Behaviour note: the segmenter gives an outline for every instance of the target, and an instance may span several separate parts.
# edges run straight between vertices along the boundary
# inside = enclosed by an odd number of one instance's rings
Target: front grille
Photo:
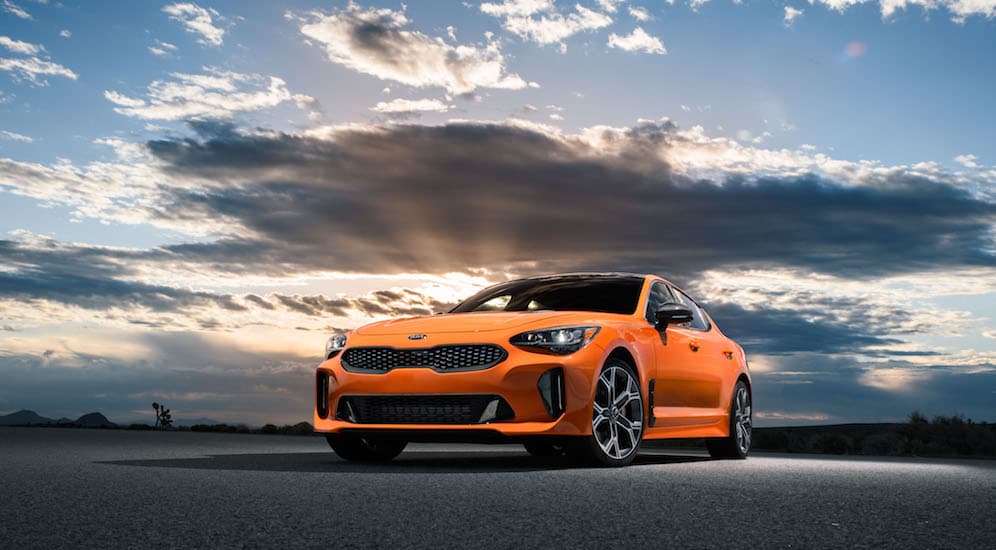
[[[387,395],[357,396],[341,396],[337,410],[337,419],[362,424],[478,424],[515,418],[514,413],[509,404],[501,396],[489,395]]]
[[[383,373],[396,368],[430,368],[436,371],[443,372],[482,370],[492,367],[505,359],[507,355],[506,351],[499,346],[491,344],[462,344],[458,345],[443,345],[420,349],[381,347],[357,347],[346,349],[340,361],[346,370],[354,372]]]

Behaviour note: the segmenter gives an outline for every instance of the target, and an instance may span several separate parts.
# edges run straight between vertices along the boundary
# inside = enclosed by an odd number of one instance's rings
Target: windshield
[[[644,281],[643,277],[631,276],[586,275],[522,280],[505,283],[485,289],[456,306],[450,313],[504,311],[536,311],[541,310],[564,311],[587,311],[620,314],[631,314],[635,312]]]

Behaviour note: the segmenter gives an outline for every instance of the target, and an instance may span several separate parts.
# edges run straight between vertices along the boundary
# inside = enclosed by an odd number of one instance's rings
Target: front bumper
[[[462,435],[502,438],[516,438],[532,436],[574,436],[591,434],[591,403],[599,367],[603,361],[604,349],[593,342],[577,353],[567,356],[546,355],[522,350],[508,344],[503,345],[509,355],[502,362],[485,370],[461,372],[438,372],[428,368],[398,368],[385,373],[359,373],[346,371],[337,356],[322,363],[318,369],[314,415],[315,431],[325,433],[348,431],[391,434],[400,437],[407,435],[416,440],[450,439],[446,435]],[[341,401],[347,400],[351,396],[497,396],[507,403],[515,415],[510,418],[470,423],[359,423],[347,420],[348,415],[339,414]],[[554,418],[550,414],[539,389],[540,377],[555,368],[563,371],[563,412]],[[323,376],[327,381],[327,389],[322,386]]]

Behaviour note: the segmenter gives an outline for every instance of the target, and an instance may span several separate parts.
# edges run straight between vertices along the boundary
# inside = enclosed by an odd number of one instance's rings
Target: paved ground
[[[713,461],[702,457],[655,449],[641,454],[636,465],[623,469],[574,468],[530,458],[517,446],[413,446],[394,463],[378,466],[355,465],[337,461],[320,438],[305,437],[24,428],[0,428],[0,548],[119,547],[490,547],[771,548],[858,547],[947,548],[993,547],[996,535],[996,462],[832,458],[777,455],[756,456],[746,461]]]

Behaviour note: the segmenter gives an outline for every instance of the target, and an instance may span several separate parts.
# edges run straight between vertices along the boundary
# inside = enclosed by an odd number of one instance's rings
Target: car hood
[[[532,311],[534,312],[485,312],[444,314],[421,317],[391,320],[370,324],[356,329],[355,333],[364,336],[384,336],[422,334],[477,333],[507,331],[522,327],[529,327],[556,326],[563,323],[568,323],[581,317],[577,312]]]

